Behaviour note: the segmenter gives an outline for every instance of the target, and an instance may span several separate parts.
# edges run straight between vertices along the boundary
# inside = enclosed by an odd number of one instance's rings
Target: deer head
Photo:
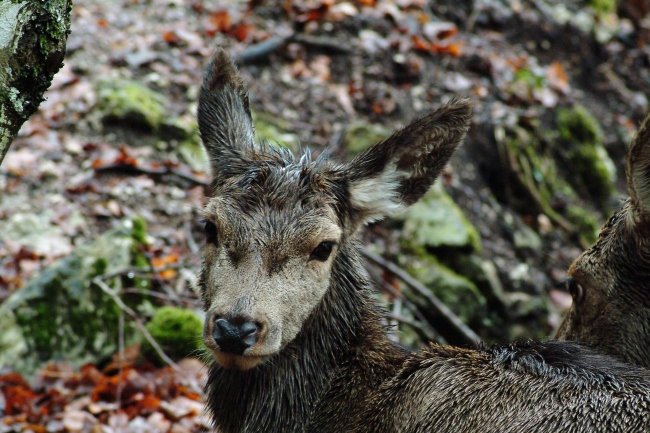
[[[627,163],[627,180],[630,197],[621,209],[614,214],[603,227],[595,244],[572,264],[568,273],[567,286],[573,298],[573,304],[557,334],[557,338],[578,341],[592,346],[601,351],[650,368],[650,115],[643,123],[631,145]]]
[[[308,151],[297,159],[289,152],[255,141],[247,94],[236,68],[227,54],[221,49],[213,56],[200,93],[198,115],[200,133],[211,163],[213,195],[204,210],[206,243],[199,285],[206,315],[204,341],[220,365],[226,368],[247,370],[267,360],[292,342],[330,287],[332,267],[357,229],[365,223],[393,214],[422,197],[442,170],[464,137],[470,123],[471,103],[467,100],[457,99],[409,125],[346,164],[333,163],[321,157],[313,161]],[[336,332],[337,323],[332,323],[332,332]]]

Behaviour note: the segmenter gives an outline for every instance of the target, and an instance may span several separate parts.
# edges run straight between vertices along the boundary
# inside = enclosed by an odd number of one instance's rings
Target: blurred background
[[[417,349],[429,340],[469,346],[472,342],[433,308],[433,294],[487,344],[552,337],[572,299],[561,284],[570,263],[596,239],[600,227],[627,195],[624,161],[631,138],[647,113],[650,82],[648,0],[348,0],[207,1],[195,0],[76,0],[72,10],[72,26],[64,62],[37,113],[23,127],[0,167],[0,418],[0,431],[195,431],[210,424],[202,413],[200,382],[206,370],[200,336],[203,321],[194,286],[204,242],[201,209],[207,200],[209,179],[196,125],[196,104],[204,66],[216,46],[224,46],[236,58],[248,89],[258,138],[276,145],[346,160],[454,96],[465,95],[476,101],[474,121],[465,143],[429,194],[400,217],[373,224],[361,236],[369,258],[367,265],[396,342]],[[407,284],[394,273],[406,272],[414,280]]]

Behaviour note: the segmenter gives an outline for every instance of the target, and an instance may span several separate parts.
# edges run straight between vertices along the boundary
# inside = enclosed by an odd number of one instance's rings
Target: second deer
[[[613,215],[603,227],[595,244],[578,258],[570,268],[567,286],[573,298],[573,304],[557,334],[557,338],[577,341],[588,345],[601,352],[616,356],[624,360],[650,369],[650,115],[642,124],[630,148],[627,165],[627,180],[630,196],[622,208]]]

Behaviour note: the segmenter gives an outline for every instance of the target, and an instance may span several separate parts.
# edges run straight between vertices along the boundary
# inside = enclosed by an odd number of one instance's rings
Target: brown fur
[[[577,341],[588,345],[601,352],[613,355],[643,367],[650,368],[650,115],[642,125],[630,148],[627,166],[627,181],[631,197],[620,210],[613,215],[602,229],[596,243],[570,266],[568,283],[575,301],[557,333],[557,338]]]
[[[303,156],[297,161],[290,153],[251,143],[252,127],[240,79],[224,51],[217,51],[202,90],[199,107],[201,135],[212,162],[214,193],[205,210],[207,241],[199,284],[206,312],[204,340],[216,360],[210,370],[207,388],[209,409],[220,432],[386,432],[622,432],[650,431],[650,380],[644,370],[635,369],[570,342],[523,343],[478,351],[433,345],[417,354],[408,353],[389,342],[352,237],[361,224],[396,212],[424,195],[462,140],[471,120],[471,102],[455,100],[413,123],[345,165]],[[212,336],[217,318],[254,320],[262,329],[256,344],[239,354],[223,352]],[[330,256],[316,254],[323,242],[333,244]],[[234,118],[246,122],[234,127]]]

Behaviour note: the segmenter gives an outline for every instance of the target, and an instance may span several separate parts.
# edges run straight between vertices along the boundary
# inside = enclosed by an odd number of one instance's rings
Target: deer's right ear
[[[249,105],[248,95],[237,69],[230,57],[223,48],[218,48],[212,58],[207,70],[200,92],[198,104],[198,121],[200,134],[211,164],[212,174],[216,177],[232,158],[241,159],[249,151],[253,150],[254,138],[254,130]]]
[[[627,164],[627,182],[631,198],[631,202],[636,219],[645,221],[650,223],[650,114],[644,121],[638,131],[630,148]]]
[[[348,164],[346,169],[353,222],[355,228],[362,224],[398,213],[404,208],[416,202],[426,193],[445,166],[465,136],[470,124],[473,104],[469,99],[454,99],[428,115],[415,121],[395,133],[388,139],[368,149]]]

